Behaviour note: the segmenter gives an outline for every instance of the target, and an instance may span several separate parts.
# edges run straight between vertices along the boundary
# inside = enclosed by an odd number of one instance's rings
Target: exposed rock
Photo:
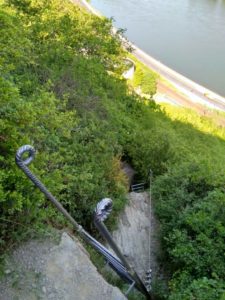
[[[157,262],[157,258],[158,252],[160,248],[157,236],[158,229],[158,225],[153,213],[152,206],[150,210],[150,204],[148,192],[138,193],[133,192],[129,194],[129,204],[126,206],[124,211],[121,215],[118,222],[118,226],[117,230],[113,232],[113,237],[123,253],[134,267],[137,272],[142,279],[144,279],[146,271],[151,267],[152,271],[153,279],[158,275],[159,271],[159,267]],[[150,223],[152,227],[150,231],[150,229]]]
[[[78,240],[73,240],[68,234],[63,233],[61,237],[61,241],[58,246],[54,242],[45,240],[41,241],[34,240],[24,244],[14,251],[11,257],[6,264],[6,276],[0,282],[0,300],[38,300],[42,299],[46,300],[50,299],[57,300],[111,300],[125,300],[126,298],[119,289],[108,284],[97,271],[95,266],[91,262],[88,254]]]

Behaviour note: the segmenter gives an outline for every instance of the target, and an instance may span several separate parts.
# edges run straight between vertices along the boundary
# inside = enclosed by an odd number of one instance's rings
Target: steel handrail
[[[139,290],[145,295],[147,299],[151,299],[150,294],[145,294],[145,287],[139,277],[137,277],[133,269],[128,265],[124,259],[124,256],[118,255],[119,259],[115,257],[111,252],[95,239],[79,224],[74,219],[61,204],[48,190],[44,185],[30,170],[28,166],[33,160],[35,156],[35,149],[29,145],[25,145],[20,147],[16,153],[15,161],[18,166],[25,174],[40,190],[53,205],[63,214],[66,219],[72,223],[75,228],[80,235],[85,241],[91,245],[106,258],[113,270],[114,270],[124,279],[128,282],[131,283],[135,282],[135,287]],[[24,154],[28,154],[27,158],[23,158]],[[112,246],[116,249],[117,245]],[[109,244],[112,244],[109,240]],[[104,226],[100,226],[101,228]],[[119,252],[115,254],[119,254]]]

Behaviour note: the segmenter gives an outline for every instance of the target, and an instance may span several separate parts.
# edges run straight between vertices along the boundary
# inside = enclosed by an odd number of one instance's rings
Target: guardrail
[[[104,246],[93,237],[79,224],[76,221],[55,197],[51,193],[45,186],[30,170],[27,166],[33,161],[35,154],[35,150],[32,146],[28,145],[24,145],[17,150],[15,159],[18,166],[25,174],[34,184],[46,197],[64,216],[74,226],[81,238],[93,247],[97,251],[103,255],[108,262],[111,267],[120,277],[132,285],[130,287],[127,292],[128,293],[135,286],[148,300],[152,300],[151,294],[148,291],[145,285],[132,266],[128,263],[126,259],[114,241],[111,235],[106,227],[103,222],[107,217],[111,211],[112,207],[112,203],[111,199],[106,198],[101,201],[97,206],[95,213],[95,224],[98,229],[107,241],[117,255],[116,257]]]
[[[134,192],[143,192],[145,189],[145,183],[137,183],[139,184],[135,184],[131,185],[131,191]]]

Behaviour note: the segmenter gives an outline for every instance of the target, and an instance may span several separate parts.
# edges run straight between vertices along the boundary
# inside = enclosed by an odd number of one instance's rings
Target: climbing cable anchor
[[[116,254],[134,280],[134,282],[139,291],[141,291],[146,297],[146,299],[151,299],[151,296],[148,291],[146,287],[139,276],[134,269],[129,263],[115,242],[112,236],[103,222],[108,217],[112,210],[112,200],[109,198],[103,198],[98,204],[94,213],[94,223],[96,227],[99,231],[102,236],[108,243]],[[132,282],[131,288],[133,287],[133,283]]]
[[[28,166],[33,160],[35,156],[35,150],[32,146],[28,145],[24,145],[17,150],[15,160],[17,165],[34,184],[46,197],[64,216],[72,224],[83,239],[102,255],[103,255],[108,262],[111,268],[123,279],[135,287],[146,296],[146,299],[152,299],[145,286],[139,277],[133,269],[128,263],[123,255],[120,251],[118,247],[113,240],[110,234],[104,224],[102,223],[107,217],[110,213],[112,208],[112,202],[111,205],[107,199],[104,203],[99,204],[95,213],[97,226],[101,233],[107,240],[115,252],[117,254],[118,258],[113,255],[109,250],[95,239],[79,224],[75,220],[60,203],[47,189],[44,185],[30,170]],[[25,157],[23,156],[28,155]]]

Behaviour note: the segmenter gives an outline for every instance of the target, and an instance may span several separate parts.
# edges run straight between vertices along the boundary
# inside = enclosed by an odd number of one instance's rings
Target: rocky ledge
[[[7,300],[76,300],[125,300],[126,298],[119,289],[108,284],[102,276],[98,272],[96,268],[89,259],[89,255],[81,244],[77,239],[73,239],[66,233],[62,233],[59,245],[55,242],[47,240],[33,240],[26,243],[17,248],[6,263],[5,275],[0,282],[0,300]]]

